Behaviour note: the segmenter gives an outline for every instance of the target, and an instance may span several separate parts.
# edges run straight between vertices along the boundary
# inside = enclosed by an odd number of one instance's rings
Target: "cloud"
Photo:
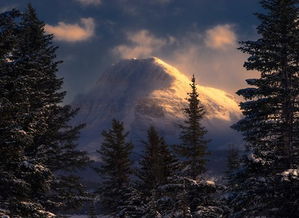
[[[174,39],[172,37],[164,38],[159,38],[150,33],[148,30],[139,30],[141,31],[133,32],[128,32],[126,35],[129,45],[120,45],[114,48],[113,52],[122,58],[145,58],[159,53],[163,47],[172,43]]]
[[[232,25],[227,24],[225,25],[218,25],[213,28],[206,31],[205,40],[205,45],[213,49],[225,49],[229,47],[235,46],[237,43],[237,37],[233,30],[233,29]]]
[[[95,5],[96,6],[101,4],[102,2],[102,0],[77,0],[75,1],[79,2],[84,5],[87,6],[91,5]]]
[[[74,24],[68,24],[63,22],[59,22],[58,25],[54,26],[46,24],[45,28],[46,32],[53,34],[54,34],[56,40],[71,42],[83,41],[88,39],[94,35],[95,27],[95,23],[93,19],[94,18],[82,18],[81,17],[79,25],[78,23]]]

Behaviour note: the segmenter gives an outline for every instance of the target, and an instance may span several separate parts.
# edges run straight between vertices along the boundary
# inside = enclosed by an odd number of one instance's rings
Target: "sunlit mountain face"
[[[177,104],[183,106],[186,104],[187,91],[188,93],[190,90],[190,79],[184,74],[174,67],[155,57],[152,59],[153,63],[163,68],[166,74],[170,76],[173,80],[170,86],[164,89],[158,90],[154,90],[151,94],[151,98],[160,99],[160,105],[165,109],[167,114],[171,114],[175,117],[175,114],[184,116],[181,112],[181,107],[178,112],[172,109],[176,109],[167,105],[167,97],[169,100],[175,98],[176,96]],[[240,117],[240,113],[238,104],[232,95],[230,95],[224,91],[215,88],[202,86],[198,85],[197,87],[200,95],[200,99],[202,103],[205,107],[207,112],[206,117],[208,120],[215,119],[230,121],[236,118],[236,117]],[[185,117],[181,117],[182,119]]]
[[[101,143],[101,131],[110,127],[111,121],[114,118],[121,120],[125,123],[125,127],[130,133],[129,138],[136,146],[135,152],[140,153],[143,147],[141,142],[144,138],[146,131],[149,126],[155,126],[170,144],[179,143],[179,134],[180,130],[178,126],[182,123],[185,117],[183,113],[183,109],[186,105],[186,100],[187,94],[190,90],[190,79],[182,72],[158,58],[155,57],[146,59],[130,59],[121,61],[100,75],[98,80],[90,91],[77,97],[73,104],[75,107],[79,107],[80,111],[76,119],[76,123],[86,123],[86,128],[82,131],[80,141],[80,148],[89,152],[92,157],[96,159],[95,152],[99,147]],[[203,124],[209,132],[207,136],[208,139],[213,139],[209,145],[209,150],[225,150],[230,143],[240,144],[240,137],[237,133],[230,129],[231,124],[240,118],[241,114],[237,103],[233,96],[224,91],[215,88],[198,85],[197,86],[201,101],[205,107],[207,112]]]

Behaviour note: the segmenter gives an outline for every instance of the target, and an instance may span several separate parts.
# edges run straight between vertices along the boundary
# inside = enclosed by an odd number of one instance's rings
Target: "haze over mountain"
[[[76,119],[75,123],[86,123],[86,127],[82,130],[80,141],[80,148],[87,151],[93,156],[94,152],[99,148],[101,141],[101,131],[106,128],[110,128],[111,120],[114,118],[124,121],[126,127],[130,134],[129,138],[133,141],[136,147],[135,151],[139,153],[142,149],[142,141],[145,135],[147,128],[151,125],[155,126],[167,140],[170,143],[178,143],[179,130],[178,126],[184,118],[182,110],[186,104],[187,93],[190,89],[190,79],[182,72],[158,58],[155,57],[146,59],[133,59],[123,60],[113,66],[108,70],[100,75],[99,79],[89,92],[81,95],[76,98],[73,105],[81,109]],[[224,91],[214,88],[197,85],[198,90],[200,94],[200,98],[206,109],[207,113],[204,121],[204,125],[209,132],[207,137],[212,140],[209,146],[209,150],[221,150],[226,149],[227,145],[231,143],[240,143],[240,137],[237,133],[230,129],[230,125],[241,117],[238,105],[234,97]]]

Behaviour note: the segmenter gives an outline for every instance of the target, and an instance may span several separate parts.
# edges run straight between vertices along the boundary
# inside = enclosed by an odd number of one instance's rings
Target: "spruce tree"
[[[139,163],[139,168],[137,171],[137,178],[136,187],[139,191],[141,196],[139,197],[143,199],[143,207],[146,212],[144,213],[148,216],[155,214],[159,217],[159,212],[161,212],[165,209],[162,204],[158,203],[162,198],[166,197],[167,194],[162,191],[160,191],[159,187],[172,183],[173,178],[177,172],[178,165],[176,159],[169,149],[168,145],[165,142],[164,138],[160,136],[154,127],[150,127],[147,132],[147,141],[144,141],[145,149],[144,154],[141,159]]]
[[[94,199],[90,204],[88,211],[88,218],[97,218],[96,211],[96,209]]]
[[[47,211],[57,211],[57,208],[64,208],[71,205],[76,206],[75,202],[79,202],[83,192],[82,185],[74,176],[61,176],[63,171],[75,169],[87,163],[88,159],[84,152],[76,151],[74,142],[82,126],[73,127],[69,125],[69,121],[76,112],[70,106],[61,104],[66,93],[60,91],[62,84],[62,79],[58,79],[56,75],[59,61],[55,61],[57,47],[53,46],[52,41],[53,36],[45,33],[44,28],[44,23],[38,19],[33,8],[29,5],[24,13],[19,13],[18,17],[4,13],[1,20],[1,43],[3,50],[1,49],[1,67],[0,84],[1,94],[0,98],[1,104],[0,109],[1,129],[2,155],[7,155],[14,159],[9,162],[15,166],[8,169],[14,169],[15,173],[10,179],[19,183],[11,186],[16,191],[10,191],[4,184],[0,187],[7,190],[2,192],[7,206],[13,216],[36,217],[42,217],[47,216]],[[71,186],[73,191],[63,195]],[[7,169],[6,162],[2,164]],[[1,181],[8,182],[8,178]],[[5,143],[10,143],[9,148]]]
[[[36,92],[28,98],[31,113],[39,118],[38,128],[35,132],[33,143],[25,151],[30,158],[35,159],[47,166],[55,175],[51,188],[50,195],[45,199],[48,208],[55,210],[60,209],[77,208],[80,197],[84,192],[83,187],[78,177],[73,176],[68,172],[69,176],[61,176],[55,172],[67,171],[71,171],[82,167],[88,163],[88,159],[85,152],[77,151],[75,140],[79,137],[79,132],[83,125],[73,127],[69,123],[72,117],[76,115],[77,111],[73,109],[68,105],[62,105],[63,100],[66,93],[61,91],[63,80],[57,77],[58,65],[62,62],[56,60],[56,53],[57,47],[52,44],[53,36],[46,33],[44,29],[44,22],[40,21],[31,5],[28,5],[27,9],[23,15],[20,24],[21,34],[19,38],[17,48],[13,53],[13,57],[18,61],[15,67],[17,72],[21,72],[27,77],[30,82],[30,87]],[[65,195],[66,191],[72,186],[73,191]]]
[[[239,149],[234,144],[230,144],[227,156],[227,169],[226,174],[227,172],[228,176],[240,167],[240,162]]]
[[[143,217],[147,212],[147,205],[145,201],[141,192],[132,185],[129,188],[127,194],[126,192],[125,201],[118,207],[119,212],[117,215],[117,217],[128,218],[136,218]]]
[[[230,144],[227,156],[227,163],[225,175],[225,191],[223,191],[223,200],[225,201],[225,205],[229,207],[231,199],[233,199],[237,193],[236,194],[236,190],[238,187],[238,181],[236,181],[236,177],[240,170],[241,166],[241,159],[239,155],[239,149],[234,144]]]
[[[137,176],[139,181],[137,182],[139,189],[144,195],[145,198],[150,197],[153,190],[159,186],[168,183],[170,177],[174,176],[176,172],[176,160],[169,150],[168,146],[165,142],[164,138],[158,135],[158,133],[154,127],[150,127],[147,133],[147,140],[148,141],[144,142],[145,146],[145,151],[139,164],[140,166],[139,171],[138,169]]]
[[[31,106],[31,111],[43,117],[45,123],[46,122],[47,128],[45,133],[37,133],[32,150],[28,149],[28,154],[37,155],[34,153],[40,151],[40,156],[45,156],[45,161],[52,170],[69,170],[78,168],[87,163],[88,159],[86,153],[76,150],[76,145],[75,141],[79,136],[79,130],[85,126],[83,124],[74,127],[69,124],[72,117],[76,115],[78,109],[72,109],[70,105],[62,105],[66,92],[62,91],[63,80],[57,77],[58,66],[62,61],[56,61],[56,50],[59,48],[53,44],[53,36],[46,33],[44,29],[45,24],[37,18],[36,12],[30,4],[22,17],[21,28],[22,33],[19,42],[17,50],[13,52],[14,58],[19,60],[17,67],[16,65],[17,70],[31,77],[31,82],[34,89],[39,91],[29,99]],[[38,148],[43,145],[47,145],[47,148]]]
[[[0,151],[1,155],[0,166],[0,211],[4,210],[6,214],[15,217],[51,217],[55,215],[46,210],[43,200],[39,197],[50,190],[50,185],[53,180],[53,175],[47,166],[37,160],[29,158],[25,150],[33,144],[35,133],[39,127],[38,124],[43,123],[30,109],[29,97],[37,93],[31,86],[31,82],[28,76],[23,73],[16,70],[16,66],[18,62],[13,55],[19,43],[20,35],[22,33],[19,22],[22,14],[18,11],[14,10],[0,15],[0,49],[1,53],[0,60]]]
[[[188,100],[188,106],[184,110],[187,119],[184,121],[184,125],[180,126],[181,130],[181,134],[180,138],[182,142],[176,149],[178,154],[182,159],[182,164],[184,168],[185,175],[193,179],[206,171],[206,161],[205,157],[207,153],[206,149],[207,141],[204,137],[207,132],[201,123],[202,119],[204,118],[205,112],[204,106],[200,103],[199,95],[197,90],[196,83],[194,75],[193,74],[191,86],[191,91],[188,95],[187,102]]]
[[[232,201],[235,216],[239,217],[250,216],[259,216],[294,217],[298,213],[298,209],[296,197],[288,198],[295,195],[287,190],[295,190],[296,182],[290,183],[282,178],[285,173],[298,171],[299,143],[298,107],[299,83],[298,73],[299,55],[298,50],[299,46],[298,17],[298,0],[262,0],[261,5],[265,10],[264,14],[256,13],[261,23],[257,28],[260,38],[255,41],[249,41],[241,42],[241,51],[250,55],[244,65],[247,70],[255,70],[260,72],[260,78],[246,80],[248,84],[253,87],[240,90],[236,93],[244,97],[245,101],[240,105],[245,117],[232,127],[242,132],[247,145],[247,155],[244,159],[242,169],[235,178],[238,183],[235,196]],[[289,189],[279,188],[285,187],[288,182]]]
[[[192,217],[192,215],[188,199],[188,188],[186,184],[186,178],[184,177],[178,176],[174,176],[171,183],[163,185],[158,187],[159,192],[162,193],[162,197],[158,200],[159,207],[162,208],[161,212],[163,216],[168,217],[175,217],[179,218],[186,217]]]
[[[102,181],[99,190],[98,189],[100,200],[101,206],[106,214],[111,214],[116,215],[119,211],[119,206],[123,205],[126,200],[129,191],[130,181],[130,176],[132,172],[132,161],[130,160],[130,156],[133,148],[132,144],[126,141],[126,137],[128,136],[124,129],[123,123],[114,119],[113,118],[111,129],[106,130],[102,132],[103,140],[100,150],[96,151],[100,154],[101,163],[100,167],[96,169],[96,170],[102,178]]]
[[[220,199],[220,193],[221,187],[214,182],[214,181],[203,178],[195,180],[185,177],[179,176],[175,176],[171,184],[167,184],[159,187],[159,192],[164,193],[164,196],[157,202],[160,208],[164,208],[159,210],[164,217],[176,217],[180,218],[187,217],[197,217],[201,218],[204,217],[208,218],[213,217],[217,218],[226,216],[228,212],[228,208],[226,206],[224,201]]]
[[[201,123],[202,119],[204,118],[205,112],[204,106],[201,104],[197,90],[195,78],[193,75],[191,85],[191,91],[188,95],[187,102],[188,100],[188,106],[184,110],[187,119],[185,120],[184,125],[181,125],[181,134],[180,138],[182,142],[180,145],[176,146],[176,152],[181,158],[181,172],[177,175],[176,182],[169,186],[165,185],[164,190],[168,190],[168,194],[172,189],[176,190],[174,196],[169,195],[172,208],[171,206],[170,214],[177,214],[177,217],[221,217],[224,213],[220,203],[215,198],[219,189],[215,183],[208,180],[203,175],[206,170],[207,141],[204,136],[207,132]]]

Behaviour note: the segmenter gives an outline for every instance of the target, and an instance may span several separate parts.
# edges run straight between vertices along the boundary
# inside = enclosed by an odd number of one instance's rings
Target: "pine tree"
[[[18,21],[21,17],[20,11],[12,10],[14,11],[4,13],[0,15],[1,24],[0,41],[1,50],[0,63],[0,151],[1,155],[0,166],[0,210],[5,210],[8,215],[15,217],[50,217],[55,216],[47,210],[41,199],[36,197],[50,190],[50,185],[53,180],[53,174],[44,164],[27,156],[26,149],[31,146],[34,140],[35,131],[40,127],[36,125],[40,123],[38,117],[30,111],[30,104],[27,97],[34,95],[36,90],[31,88],[30,80],[21,72],[17,71],[15,66],[19,63],[14,57],[13,53],[17,48],[19,41],[19,37],[22,32]]]
[[[188,217],[192,217],[192,215],[188,199],[188,188],[186,184],[186,178],[184,177],[178,176],[174,176],[169,184],[166,184],[158,187],[159,192],[162,193],[162,197],[158,200],[158,203],[162,209],[161,212],[164,217],[174,217],[179,218]]]
[[[187,102],[188,100],[188,107],[185,108],[184,111],[187,117],[187,120],[185,120],[185,124],[180,126],[182,131],[180,138],[182,142],[180,146],[179,144],[176,149],[178,154],[182,159],[182,164],[184,168],[185,174],[193,179],[206,171],[206,161],[205,156],[207,153],[206,148],[207,142],[204,138],[207,131],[205,129],[202,125],[201,122],[204,117],[205,111],[204,106],[200,103],[199,95],[197,91],[195,78],[193,75],[192,80],[191,87],[191,91],[188,95]]]
[[[137,171],[137,178],[136,187],[140,193],[143,200],[143,207],[147,216],[160,216],[159,211],[164,211],[163,205],[158,203],[159,199],[164,198],[166,193],[160,192],[159,187],[167,184],[172,183],[172,178],[175,176],[178,164],[176,159],[169,149],[167,144],[165,142],[164,138],[160,136],[154,127],[150,127],[147,132],[147,141],[144,141],[145,149],[144,154],[141,159],[139,163],[139,168]]]
[[[163,137],[159,136],[155,128],[154,127],[150,127],[147,133],[147,140],[148,141],[144,142],[145,146],[145,152],[139,164],[140,168],[137,173],[139,190],[142,192],[145,198],[150,197],[153,190],[159,186],[168,183],[169,178],[175,175],[176,167],[176,160],[169,150],[167,145]]]
[[[102,160],[101,166],[97,170],[103,180],[99,189],[100,199],[101,206],[106,214],[117,214],[119,211],[119,206],[123,204],[126,200],[126,197],[129,191],[130,183],[130,176],[132,172],[132,162],[130,159],[130,157],[133,147],[131,143],[126,142],[126,138],[129,134],[124,132],[124,128],[123,123],[114,119],[112,122],[112,128],[108,130],[103,131],[102,135],[104,138],[100,150],[96,151],[100,154],[101,162]]]
[[[163,210],[160,210],[163,217],[175,217],[179,218],[188,217],[204,217],[208,218],[215,217],[225,217],[229,211],[225,204],[224,200],[220,200],[220,191],[222,188],[213,181],[203,178],[195,180],[185,177],[180,176],[176,176],[171,184],[167,184],[159,187],[159,192],[166,194],[157,202],[160,206],[159,207],[160,209],[162,205]]]
[[[147,218],[162,218],[162,216],[159,210],[159,209],[157,201],[157,196],[156,189],[153,189],[150,196],[149,201],[147,202],[145,215],[142,217]]]
[[[182,142],[180,145],[176,146],[176,152],[181,158],[182,171],[176,178],[176,182],[171,185],[164,187],[164,190],[169,189],[168,194],[171,189],[177,190],[174,196],[169,195],[171,207],[170,213],[175,217],[222,217],[224,210],[219,202],[215,198],[219,189],[218,185],[214,183],[210,184],[211,182],[204,178],[203,174],[206,170],[207,141],[204,136],[207,132],[201,123],[202,119],[204,118],[205,112],[204,106],[201,104],[197,90],[195,78],[196,77],[192,76],[191,91],[188,95],[187,101],[189,106],[184,109],[187,118],[185,121],[184,125],[181,125],[181,134],[180,138]]]
[[[1,188],[6,189],[1,196],[12,216],[35,217],[43,217],[52,215],[48,211],[54,211],[58,208],[63,208],[79,201],[83,191],[82,186],[74,176],[61,176],[62,171],[75,169],[87,163],[88,159],[85,153],[75,150],[76,145],[74,142],[82,126],[72,127],[68,124],[71,118],[77,112],[67,105],[61,106],[65,93],[60,91],[62,84],[62,80],[56,77],[57,67],[60,62],[55,61],[57,48],[51,44],[53,36],[45,34],[43,22],[39,21],[33,8],[29,5],[25,13],[16,15],[8,15],[4,13],[1,20],[1,43],[2,47],[1,51],[0,100],[1,138],[1,155],[10,157],[1,164],[1,168],[9,169],[15,172],[11,175],[8,171],[1,182],[11,183],[13,188],[8,189],[6,185],[1,185]],[[61,198],[71,186],[73,190],[72,203],[70,193],[66,194],[67,198]],[[66,202],[71,203],[66,206]]]
[[[227,169],[226,174],[227,172],[228,176],[231,174],[240,167],[240,163],[239,150],[234,144],[230,144],[227,156]]]
[[[76,115],[77,111],[72,109],[69,105],[61,105],[66,93],[61,91],[63,81],[55,76],[58,70],[58,66],[62,61],[55,61],[57,47],[52,44],[53,36],[45,33],[44,27],[44,23],[38,19],[35,11],[30,4],[22,16],[22,20],[20,24],[21,34],[18,40],[17,48],[13,52],[13,58],[18,60],[15,66],[15,70],[22,73],[26,77],[30,84],[31,89],[34,90],[34,94],[28,97],[31,113],[38,117],[38,124],[39,128],[35,132],[33,143],[25,151],[30,158],[37,160],[45,165],[54,173],[58,171],[70,171],[80,168],[88,163],[88,159],[86,153],[76,150],[76,145],[75,140],[78,138],[79,132],[83,125],[73,127],[69,125],[71,118]],[[60,209],[77,208],[80,201],[80,196],[84,196],[84,189],[78,178],[68,173],[70,176],[61,176],[56,173],[51,186],[51,194],[47,196],[45,204],[52,202],[46,206],[54,210]],[[69,191],[69,187],[73,187],[73,191],[67,194],[67,198],[63,199],[65,189]],[[74,194],[71,197],[70,193]]]
[[[227,168],[225,178],[225,191],[223,191],[223,195],[222,198],[224,202],[225,200],[225,205],[229,208],[230,203],[231,199],[233,199],[237,193],[236,192],[236,188],[237,190],[239,185],[237,179],[236,181],[237,174],[238,174],[241,167],[241,159],[239,155],[239,149],[234,144],[230,144],[227,156]]]
[[[137,218],[142,217],[146,214],[147,210],[147,206],[145,201],[143,197],[142,198],[142,193],[132,186],[130,186],[127,193],[126,192],[125,201],[118,207],[119,212],[117,215],[117,217],[128,218]]]
[[[92,201],[89,207],[88,214],[88,218],[97,218],[96,211],[95,203],[96,202]]]
[[[61,91],[63,83],[63,79],[57,78],[58,65],[63,61],[56,61],[56,51],[58,48],[52,44],[53,35],[46,34],[44,28],[45,24],[37,18],[36,12],[29,4],[27,10],[23,15],[23,19],[21,25],[22,36],[19,40],[18,49],[13,54],[14,58],[19,60],[16,69],[28,76],[34,89],[39,91],[29,99],[31,106],[30,110],[42,117],[46,123],[47,128],[45,133],[37,134],[32,150],[28,149],[28,154],[36,155],[35,152],[42,152],[38,155],[45,156],[45,161],[50,168],[55,171],[65,169],[75,169],[85,164],[88,160],[84,152],[75,151],[76,145],[74,142],[79,136],[79,132],[83,125],[73,127],[69,125],[69,121],[76,115],[78,109],[73,109],[68,105],[61,105],[66,94],[66,92]],[[47,148],[37,148],[42,145],[47,145]]]
[[[250,56],[244,65],[247,70],[255,70],[261,73],[260,78],[246,80],[249,85],[253,87],[240,90],[236,93],[243,96],[246,101],[240,105],[245,117],[232,127],[242,132],[247,143],[247,152],[242,169],[235,178],[238,183],[235,196],[232,200],[235,216],[239,217],[250,216],[273,216],[280,217],[284,210],[283,217],[294,217],[298,212],[296,197],[291,198],[287,196],[295,194],[288,191],[297,187],[296,182],[287,184],[294,187],[287,189],[278,188],[285,186],[286,181],[281,179],[282,175],[292,170],[298,171],[299,144],[298,105],[299,86],[298,69],[299,59],[298,4],[297,0],[262,0],[261,4],[265,11],[264,15],[258,12],[257,16],[261,22],[257,29],[260,36],[259,40],[242,42],[240,50]]]

